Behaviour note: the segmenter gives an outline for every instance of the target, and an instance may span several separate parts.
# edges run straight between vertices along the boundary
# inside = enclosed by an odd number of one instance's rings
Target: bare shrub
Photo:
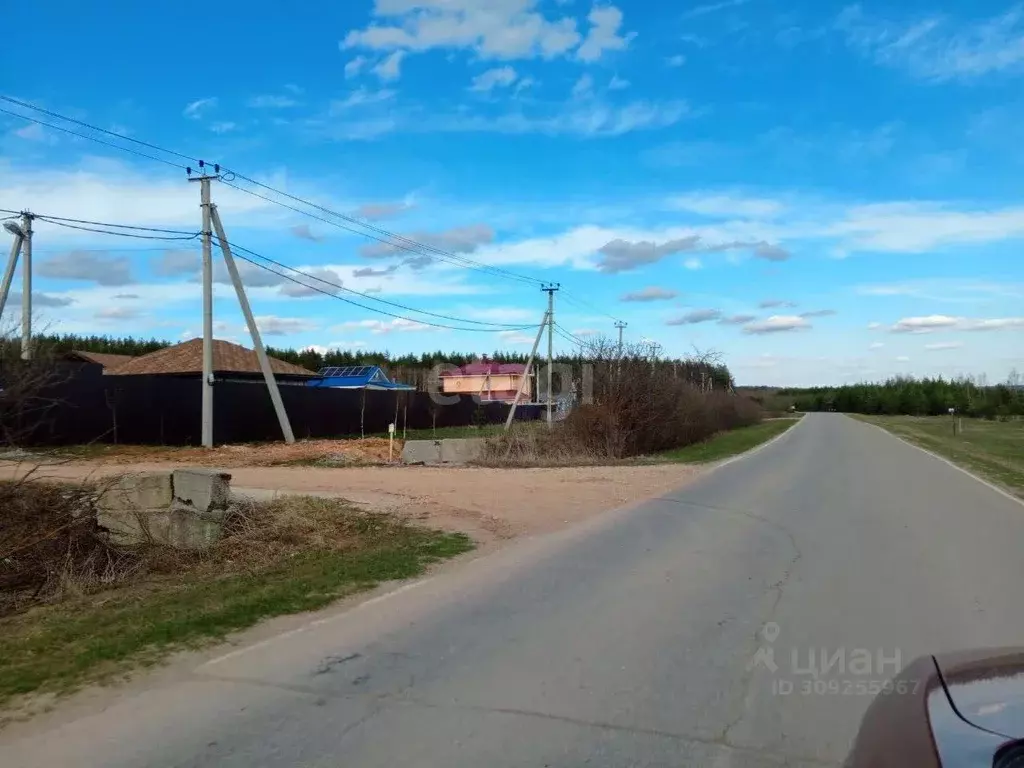
[[[0,482],[0,616],[20,610],[34,603],[53,601],[129,580],[143,569],[144,562],[138,551],[112,545],[98,530],[95,513],[98,488],[90,485],[62,485],[23,481]]]
[[[604,338],[587,345],[573,365],[573,386],[578,404],[555,428],[516,435],[511,433],[491,441],[484,461],[509,464],[560,462],[614,461],[684,446],[707,439],[717,432],[755,423],[761,419],[760,407],[748,398],[737,396],[731,389],[731,378],[716,353],[696,351],[692,359],[669,361],[659,359],[650,345],[636,344],[622,348]]]

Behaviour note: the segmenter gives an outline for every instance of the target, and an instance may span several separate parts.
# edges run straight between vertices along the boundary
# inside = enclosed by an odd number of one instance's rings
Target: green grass
[[[38,608],[0,620],[0,705],[19,695],[44,692],[65,693],[83,684],[122,676],[137,666],[155,664],[176,649],[192,648],[220,640],[231,632],[247,628],[268,617],[320,609],[338,599],[389,580],[410,578],[421,574],[430,563],[466,552],[474,546],[466,535],[432,531],[397,523],[382,527],[377,525],[348,551],[309,551],[255,573],[224,576],[192,573]]]
[[[742,453],[783,433],[799,420],[786,418],[764,421],[754,425],[720,433],[703,442],[661,453],[656,458],[660,461],[676,463],[704,463],[717,461]]]
[[[1024,420],[1004,422],[963,418],[963,432],[954,436],[951,417],[872,416],[856,415],[856,419],[881,426],[896,435],[944,457],[1006,489],[1020,498],[1024,498]]]

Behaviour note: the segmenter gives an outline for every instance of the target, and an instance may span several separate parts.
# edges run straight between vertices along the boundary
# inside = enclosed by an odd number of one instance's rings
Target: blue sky
[[[101,127],[224,164],[264,183],[464,257],[564,286],[556,304],[559,324],[580,337],[614,333],[613,317],[627,322],[626,339],[653,339],[670,355],[715,348],[744,384],[833,384],[892,375],[983,374],[993,382],[1024,366],[1024,145],[1024,6],[1004,3],[865,2],[859,5],[761,0],[678,3],[566,0],[354,0],[303,8],[272,2],[105,3],[102,15],[75,2],[48,2],[45,37],[17,35],[0,48],[0,92]],[[529,325],[540,320],[546,297],[536,286],[436,261],[425,266],[374,248],[375,242],[215,183],[213,193],[233,242],[390,302],[478,321]],[[195,244],[132,241],[39,224],[35,244],[37,306],[41,324],[54,330],[190,339],[202,330]],[[175,169],[0,114],[0,207],[91,220],[198,230],[198,188]],[[323,295],[308,296],[260,271],[246,271],[252,303],[271,345],[411,350],[529,350],[531,332],[475,333],[434,328],[368,312]],[[246,334],[229,285],[217,284],[216,335],[246,343]],[[38,10],[22,3],[5,11],[9,28],[37,26]]]

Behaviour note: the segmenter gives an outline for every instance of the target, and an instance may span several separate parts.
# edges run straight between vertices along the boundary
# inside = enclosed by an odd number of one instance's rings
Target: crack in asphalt
[[[768,585],[763,594],[767,594],[774,591],[775,597],[762,626],[773,621],[787,585],[793,574],[796,566],[803,556],[792,531],[785,525],[748,510],[743,510],[666,497],[661,497],[657,500],[685,506],[691,506],[741,516],[766,525],[781,532],[787,539],[794,553],[779,579]],[[718,737],[724,745],[737,749],[743,748],[730,741],[730,733],[747,717],[754,694],[753,681],[755,666],[749,663],[739,681],[744,691],[743,705],[736,717],[726,723]],[[760,645],[759,630],[754,636],[749,657],[754,655]]]
[[[815,765],[835,767],[843,765],[839,762],[827,761],[820,758],[773,752],[728,743],[719,737],[711,738],[690,734],[643,727],[590,720],[526,709],[484,706],[480,705],[461,705],[439,704],[420,699],[406,697],[401,700],[400,704],[455,711],[502,714],[540,719],[591,728],[664,738],[704,746],[710,746],[733,751],[750,756],[764,757],[786,761],[798,761]]]

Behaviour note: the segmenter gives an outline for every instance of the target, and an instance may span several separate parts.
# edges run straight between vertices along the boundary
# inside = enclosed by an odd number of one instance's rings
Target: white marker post
[[[389,462],[393,461],[393,446],[396,430],[396,424],[391,422],[388,426],[389,438]]]

